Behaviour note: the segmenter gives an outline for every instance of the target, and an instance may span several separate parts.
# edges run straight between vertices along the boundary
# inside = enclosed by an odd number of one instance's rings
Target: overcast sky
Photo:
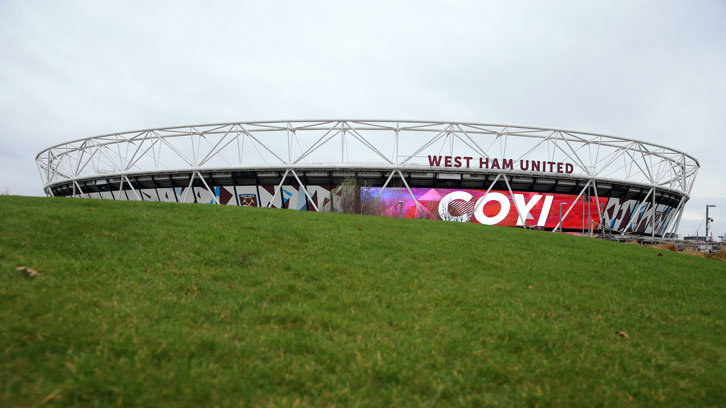
[[[229,121],[335,118],[450,120],[555,127],[635,138],[685,151],[700,161],[701,168],[681,225],[680,233],[704,232],[705,204],[714,204],[715,235],[726,234],[726,134],[726,0],[642,1],[368,1],[355,3],[340,1],[189,2],[177,1],[0,1],[0,193],[43,195],[34,157],[43,148],[73,139],[133,129]]]

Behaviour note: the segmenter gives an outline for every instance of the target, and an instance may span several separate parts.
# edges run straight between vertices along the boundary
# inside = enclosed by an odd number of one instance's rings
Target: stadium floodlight
[[[709,237],[709,223],[714,221],[713,220],[713,219],[709,217],[709,208],[714,207],[716,207],[716,205],[706,205],[706,213],[705,234],[705,238],[706,242],[714,242]]]
[[[691,193],[700,165],[691,155],[665,146],[621,137],[552,128],[461,122],[437,121],[332,119],[238,122],[169,127],[108,134],[66,142],[45,149],[35,157],[46,195],[120,200],[181,202],[347,212],[514,226],[562,231],[583,231],[587,219],[611,231],[657,236],[675,233]],[[552,210],[555,205],[560,207],[560,218]],[[586,197],[588,206],[577,205]]]

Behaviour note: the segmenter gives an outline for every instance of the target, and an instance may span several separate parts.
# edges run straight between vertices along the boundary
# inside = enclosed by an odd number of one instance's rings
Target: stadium
[[[109,134],[76,140],[49,147],[38,154],[36,160],[46,195],[118,200],[155,201],[283,208],[314,211],[330,211],[395,217],[418,218],[584,233],[595,231],[664,237],[676,232],[684,206],[688,200],[699,168],[698,160],[687,154],[664,146],[626,138],[550,128],[471,123],[381,120],[299,120],[226,123],[170,127]]]

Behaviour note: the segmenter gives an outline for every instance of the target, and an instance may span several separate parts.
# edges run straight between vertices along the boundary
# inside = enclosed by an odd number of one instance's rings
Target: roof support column
[[[655,193],[656,191],[654,186],[653,189],[653,214],[650,218],[650,236],[651,238],[655,238]]]
[[[510,196],[515,206],[518,215],[518,219],[521,220],[523,228],[524,227],[526,227],[526,219],[523,218],[526,217],[522,214],[517,203],[517,201],[514,197],[513,192],[508,181],[507,175],[503,175],[504,180],[510,194]]]
[[[561,233],[562,231],[562,224],[564,219],[568,216],[570,212],[579,201],[586,189],[590,186],[591,182],[592,181],[588,181],[580,192],[576,198],[569,207],[568,209],[553,230],[553,232],[557,231],[558,227],[560,230]]]
[[[635,211],[640,211],[640,209],[643,205],[648,199],[653,191],[653,188],[651,188],[648,193],[635,209]],[[628,223],[625,228],[620,232],[627,232],[628,230],[631,226],[633,219],[633,213],[631,212]]]
[[[74,182],[74,194],[75,196],[75,192],[76,186],[81,195],[82,194],[85,194],[78,183],[77,180],[74,179],[73,184]]]
[[[192,185],[195,175],[196,177],[196,172],[193,172],[191,177],[190,180],[189,184],[187,188],[182,196],[182,200],[181,201],[182,203],[186,203],[186,199],[190,190],[191,190]]]
[[[216,195],[210,188],[204,179],[199,172],[196,172],[196,173],[199,177],[207,190],[212,196],[214,201],[217,205],[220,205],[220,203]]]
[[[479,203],[484,202],[487,196],[493,187],[502,175],[500,172],[495,178],[489,186],[485,193],[477,202],[472,214],[474,214],[477,212]]]
[[[392,178],[396,172],[396,170],[393,170],[382,187],[377,196],[376,199],[379,199],[383,192],[386,188]]]
[[[416,199],[404,177],[400,171],[401,170],[396,170],[401,178],[405,186],[418,209],[422,217],[424,213],[417,199]]]
[[[306,187],[303,184],[294,170],[290,170],[295,178],[296,179],[303,190],[309,201],[313,206],[314,207],[316,212],[320,212],[316,204],[308,192]]]
[[[600,206],[599,196],[598,195],[596,182],[592,179],[592,185],[596,200],[596,206],[598,213],[599,220],[598,221],[598,226],[602,226],[603,218]]]
[[[282,186],[290,170],[289,169],[285,171],[284,175],[283,175],[279,184],[275,190],[275,193],[270,201],[265,208],[269,208],[270,206],[274,201],[281,190],[281,186]]]
[[[677,230],[680,222],[683,211],[683,205],[684,205],[686,201],[686,196],[682,196],[678,206],[676,209],[676,219],[671,229],[671,234],[675,234]]]
[[[138,192],[134,188],[130,182],[130,181],[126,175],[123,175],[122,178],[122,185],[123,183],[123,179],[125,178],[127,183],[130,187],[140,202],[142,199]]]

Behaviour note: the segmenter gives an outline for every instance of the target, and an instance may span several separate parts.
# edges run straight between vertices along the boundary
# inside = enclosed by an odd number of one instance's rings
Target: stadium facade
[[[421,218],[566,231],[598,230],[660,236],[676,231],[699,168],[698,161],[686,153],[655,144],[619,137],[557,129],[474,123],[378,120],[302,120],[288,121],[241,122],[171,127],[110,134],[67,142],[45,149],[35,158],[47,195],[119,200],[156,201],[284,208],[302,210],[347,212],[397,217]]]

